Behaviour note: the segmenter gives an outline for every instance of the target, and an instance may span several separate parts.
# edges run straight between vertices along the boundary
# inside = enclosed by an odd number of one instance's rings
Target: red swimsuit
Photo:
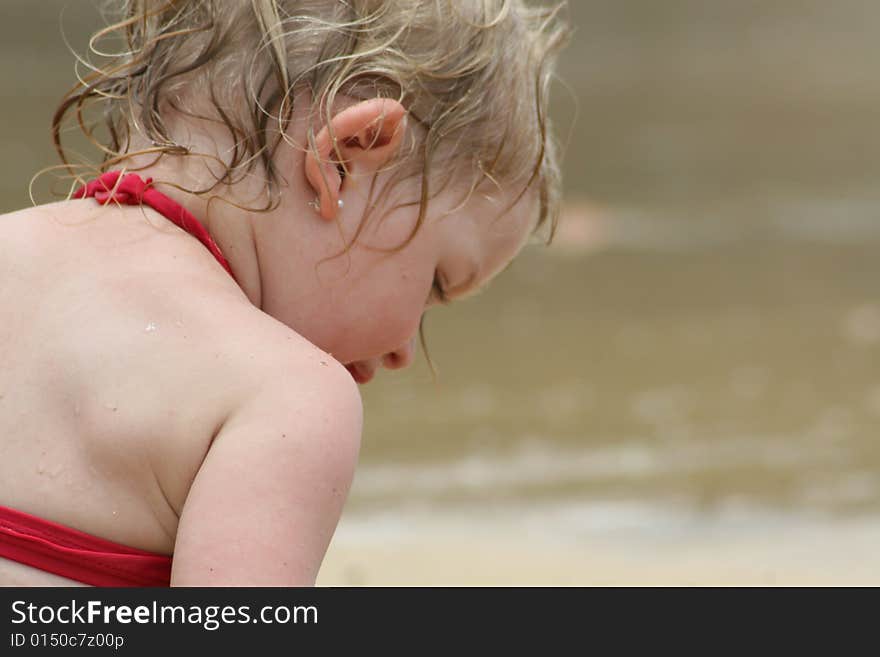
[[[0,506],[0,556],[52,573],[93,586],[134,587],[169,586],[171,573],[171,558],[121,545],[38,517]]]
[[[170,584],[171,558],[122,545],[0,505],[0,556],[93,586],[166,586]],[[130,205],[146,204],[200,240],[230,275],[233,275],[230,266],[203,225],[183,207],[151,186],[152,179],[143,180],[137,175],[110,171],[76,191],[74,198],[95,198],[98,203],[105,205],[111,202]]]
[[[118,171],[109,171],[75,192],[73,198],[77,199],[94,197],[98,203],[105,205],[111,202],[129,205],[146,205],[152,208],[180,227],[196,237],[214,256],[229,274],[234,277],[230,267],[220,250],[206,229],[195,217],[179,204],[153,187],[151,177],[145,181],[136,174],[123,174]]]

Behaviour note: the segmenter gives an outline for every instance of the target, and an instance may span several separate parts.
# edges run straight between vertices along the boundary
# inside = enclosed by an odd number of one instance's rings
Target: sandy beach
[[[714,526],[677,531],[657,527],[649,531],[611,531],[607,537],[597,534],[582,537],[576,542],[556,534],[541,534],[539,528],[529,525],[518,528],[498,522],[480,525],[441,514],[433,518],[413,513],[399,516],[396,523],[376,517],[373,528],[368,518],[353,518],[341,524],[318,579],[318,586],[772,586],[845,586],[880,585],[880,522],[868,520],[834,521],[805,520],[762,529],[737,527],[735,522],[725,521]]]

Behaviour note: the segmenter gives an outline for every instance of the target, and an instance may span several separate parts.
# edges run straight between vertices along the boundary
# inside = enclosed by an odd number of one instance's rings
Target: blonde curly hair
[[[215,184],[231,183],[259,168],[267,180],[267,208],[273,205],[281,175],[272,158],[296,109],[307,110],[310,121],[328,124],[337,96],[397,98],[425,131],[397,157],[398,179],[421,176],[420,214],[412,235],[424,221],[429,198],[449,183],[465,180],[470,194],[482,184],[522,183],[522,194],[536,184],[541,207],[537,226],[550,225],[550,240],[558,217],[560,186],[557,150],[549,128],[547,104],[554,57],[568,33],[560,15],[564,5],[534,7],[521,0],[112,0],[108,5],[109,24],[89,40],[90,58],[78,60],[91,69],[62,100],[53,119],[52,132],[57,151],[70,172],[77,171],[61,138],[68,119],[74,117],[81,131],[102,150],[104,171],[130,158],[133,135],[152,146],[142,151],[163,155],[195,155],[171,137],[171,112],[199,116],[192,98],[210,99],[211,115],[198,117],[224,124],[235,145]],[[309,108],[294,107],[300,98],[309,98]],[[201,195],[211,190],[186,190]]]

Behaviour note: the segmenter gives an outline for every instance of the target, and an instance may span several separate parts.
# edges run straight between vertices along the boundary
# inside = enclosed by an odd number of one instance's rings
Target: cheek
[[[372,333],[384,344],[383,348],[385,352],[395,349],[408,340],[417,332],[420,320],[425,307],[425,296],[420,285],[408,289],[403,285],[378,296],[374,310],[371,314]]]
[[[368,234],[345,256],[325,262],[320,267],[317,288],[322,310],[318,313],[323,323],[327,343],[333,345],[333,353],[348,361],[380,357],[403,346],[417,333],[420,320],[425,308],[434,273],[432,254],[423,245],[424,240],[415,239],[405,248],[391,252],[407,234],[380,240],[375,234]],[[312,316],[309,321],[315,322],[318,317]]]
[[[380,357],[403,346],[417,333],[420,320],[425,308],[426,295],[430,284],[410,275],[397,272],[385,272],[383,277],[374,269],[371,276],[363,275],[359,278],[358,283],[337,299],[336,315],[338,319],[333,328],[335,353],[349,361]]]

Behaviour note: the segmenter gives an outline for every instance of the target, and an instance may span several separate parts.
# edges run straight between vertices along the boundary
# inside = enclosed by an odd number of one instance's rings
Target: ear
[[[342,163],[350,173],[367,173],[377,171],[393,158],[400,146],[406,129],[406,110],[398,101],[389,99],[372,99],[360,102],[336,114],[328,126],[324,126],[315,137],[315,148],[308,149],[305,156],[305,175],[320,200],[320,215],[326,219],[333,219],[337,216],[339,196],[342,180],[338,167]]]

